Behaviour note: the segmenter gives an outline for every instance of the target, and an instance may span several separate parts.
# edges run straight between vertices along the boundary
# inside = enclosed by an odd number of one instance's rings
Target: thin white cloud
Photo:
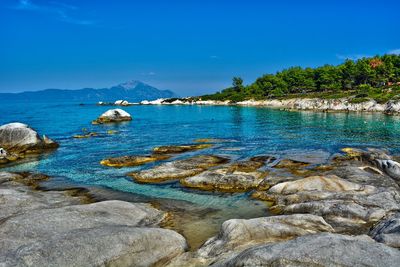
[[[341,60],[345,60],[349,59],[352,60],[356,60],[367,57],[372,57],[369,55],[361,54],[347,55],[337,54],[336,57]]]
[[[213,59],[218,59],[219,57],[215,55],[211,55],[210,58]]]
[[[398,49],[391,50],[387,53],[389,54],[398,55],[400,55],[400,48]]]
[[[157,74],[155,72],[151,71],[146,73],[141,73],[142,76],[154,76]]]
[[[59,20],[68,23],[82,25],[92,25],[96,23],[91,20],[78,19],[70,15],[70,13],[78,9],[78,7],[66,4],[59,2],[55,2],[51,1],[44,5],[39,5],[35,3],[31,0],[19,0],[17,5],[11,7],[12,9],[19,10],[23,10],[41,13],[55,16]]]

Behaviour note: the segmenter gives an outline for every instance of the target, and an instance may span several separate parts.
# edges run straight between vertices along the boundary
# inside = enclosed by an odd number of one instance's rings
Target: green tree
[[[239,77],[233,77],[232,85],[234,89],[238,92],[242,91],[244,88],[243,83],[243,79]]]

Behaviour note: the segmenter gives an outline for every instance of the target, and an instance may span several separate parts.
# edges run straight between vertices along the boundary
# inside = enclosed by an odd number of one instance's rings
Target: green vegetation
[[[273,74],[267,74],[259,78],[252,84],[244,86],[243,81],[240,77],[234,77],[232,87],[223,90],[214,94],[201,96],[201,100],[230,100],[235,102],[252,99],[256,100],[260,100],[272,98],[295,98],[308,97],[333,98],[352,97],[351,101],[355,103],[364,101],[370,98],[377,100],[379,102],[385,102],[391,99],[400,98],[400,55],[385,55],[368,58],[363,58],[356,61],[348,60],[337,66],[329,65],[313,68],[292,67]]]

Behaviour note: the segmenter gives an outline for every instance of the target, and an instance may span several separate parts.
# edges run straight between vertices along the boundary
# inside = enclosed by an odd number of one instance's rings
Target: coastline
[[[237,102],[233,102],[229,100],[222,101],[210,100],[195,100],[191,98],[185,98],[181,99],[159,99],[152,101],[145,100],[139,103],[128,103],[121,105],[116,103],[112,104],[106,104],[98,103],[98,105],[114,105],[119,106],[142,105],[199,105],[222,106],[245,106],[264,107],[280,109],[312,111],[335,112],[379,112],[390,115],[396,115],[400,114],[400,101],[391,100],[383,104],[371,99],[367,101],[358,103],[353,103],[350,98],[331,99],[311,98],[274,99],[262,100],[249,100]]]

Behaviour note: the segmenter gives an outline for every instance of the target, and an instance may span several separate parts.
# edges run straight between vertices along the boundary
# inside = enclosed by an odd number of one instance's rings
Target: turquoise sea
[[[215,194],[182,188],[178,183],[155,185],[137,184],[125,175],[127,172],[153,166],[153,164],[132,168],[111,168],[100,165],[100,160],[109,157],[128,155],[141,155],[150,153],[152,148],[159,145],[188,144],[199,138],[219,138],[227,140],[209,149],[183,154],[171,159],[184,158],[194,154],[207,153],[226,155],[234,159],[245,159],[254,155],[274,155],[281,158],[286,157],[320,163],[326,162],[330,157],[344,147],[373,147],[386,148],[395,154],[400,152],[400,117],[377,114],[302,112],[283,111],[257,107],[213,106],[132,106],[122,108],[132,115],[133,120],[129,123],[106,125],[91,125],[91,121],[112,107],[73,103],[4,103],[0,102],[0,124],[12,122],[23,122],[60,143],[60,149],[43,157],[39,160],[19,164],[5,169],[12,171],[31,171],[45,173],[55,178],[49,181],[49,186],[60,184],[72,184],[76,186],[98,187],[112,190],[114,195],[131,195],[132,199],[145,200],[170,199],[176,201],[183,201],[197,207],[208,208],[219,211],[214,219],[219,223],[228,218],[266,216],[266,206],[250,199],[247,194]],[[81,134],[83,128],[99,133],[99,137],[84,139],[74,139],[72,135]],[[107,134],[107,130],[117,130],[116,134]]]

